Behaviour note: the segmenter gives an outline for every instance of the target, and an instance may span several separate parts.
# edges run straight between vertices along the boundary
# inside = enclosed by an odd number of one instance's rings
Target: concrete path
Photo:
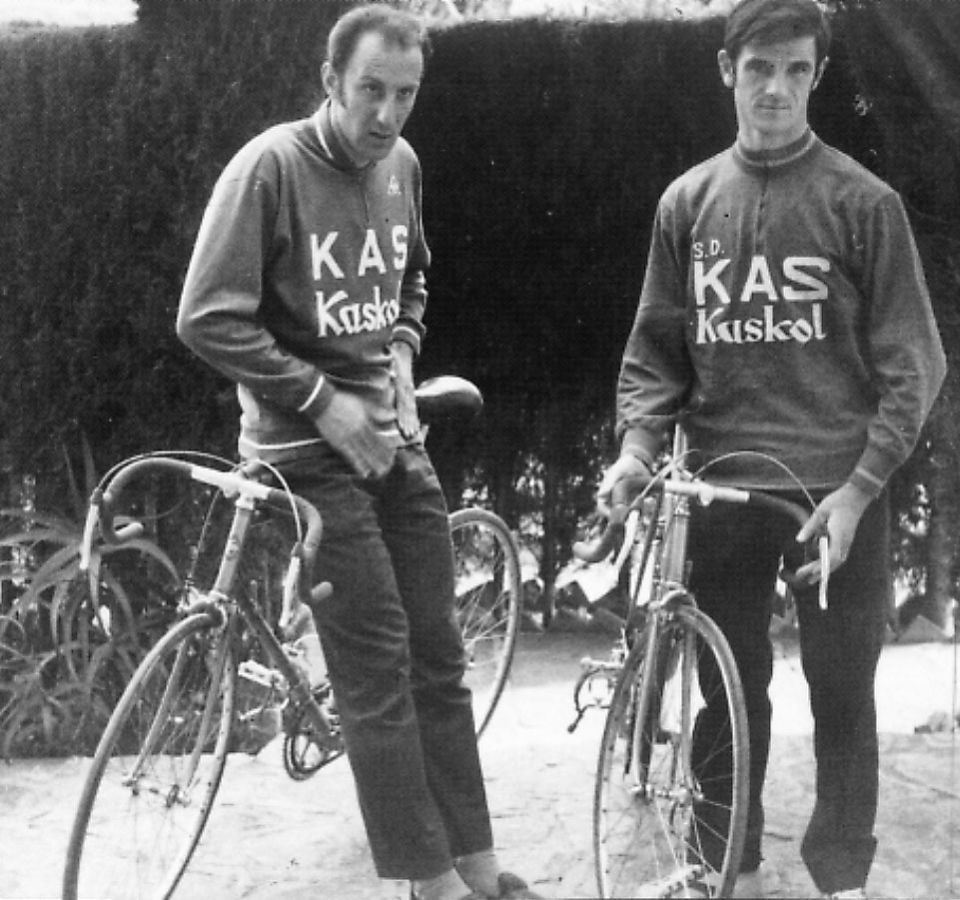
[[[589,713],[572,736],[566,730],[573,716],[572,690],[582,655],[606,655],[610,637],[593,632],[523,634],[512,681],[481,744],[497,848],[504,865],[521,875],[547,898],[595,898],[591,849],[592,779],[602,720],[600,712]],[[381,882],[374,878],[346,761],[339,760],[307,782],[292,782],[284,773],[277,741],[256,756],[231,756],[217,805],[179,897],[185,900],[409,900],[406,884]],[[951,645],[920,644],[885,648],[878,677],[882,765],[880,847],[869,887],[872,898],[960,898],[960,737],[946,733],[913,735],[913,727],[950,708],[956,683]],[[35,900],[58,897],[66,836],[87,761],[72,759],[0,762],[0,899]],[[779,645],[774,682],[774,737],[767,789],[766,863],[777,879],[771,898],[807,898],[816,894],[798,858],[799,841],[812,804],[813,776],[805,689],[793,645]]]

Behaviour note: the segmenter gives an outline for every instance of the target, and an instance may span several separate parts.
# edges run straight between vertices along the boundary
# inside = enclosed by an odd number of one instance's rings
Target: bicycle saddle
[[[471,382],[461,377],[452,375],[442,375],[425,379],[415,390],[418,412],[422,420],[427,421],[441,416],[453,414],[475,414],[484,406],[481,391]]]

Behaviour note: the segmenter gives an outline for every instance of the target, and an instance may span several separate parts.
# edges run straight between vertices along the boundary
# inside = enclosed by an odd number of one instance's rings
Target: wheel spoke
[[[173,628],[150,652],[133,678],[113,714],[91,764],[71,836],[64,882],[64,897],[168,897],[182,875],[202,831],[219,785],[227,754],[234,695],[234,672],[225,633],[209,626],[206,616],[193,616]]]
[[[478,733],[482,733],[489,721],[507,680],[518,633],[521,598],[520,571],[517,550],[508,529],[498,516],[481,509],[465,509],[453,513],[450,520],[453,546],[456,612],[463,636],[466,661],[465,681],[474,696],[474,717]]]
[[[747,748],[742,696],[730,653],[717,628],[693,608],[663,622],[657,639],[656,690],[645,710],[640,703],[647,648],[642,637],[626,662],[607,718],[598,768],[594,813],[594,835],[598,885],[602,897],[645,896],[677,897],[708,896],[731,888],[741,852],[746,810]],[[708,716],[723,723],[708,743],[701,738],[702,725]]]

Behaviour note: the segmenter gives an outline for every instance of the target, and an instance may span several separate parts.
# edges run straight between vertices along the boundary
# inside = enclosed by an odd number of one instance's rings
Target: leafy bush
[[[94,543],[86,572],[80,569],[84,527],[81,519],[37,511],[27,506],[0,510],[0,757],[90,752],[112,708],[137,664],[171,619],[180,582],[176,566],[153,540],[142,538],[117,546]],[[74,497],[75,508],[82,512],[83,503],[78,494]]]
[[[180,612],[182,604],[213,586],[234,507],[215,491],[164,479],[152,479],[132,490],[125,506],[136,516],[117,516],[118,525],[135,518],[149,528],[153,537],[128,540],[119,546],[93,540],[88,560],[82,560],[85,525],[76,517],[38,512],[30,506],[0,510],[0,757],[91,754],[114,706],[140,661]],[[266,512],[252,522],[235,587],[252,597],[272,624],[279,620],[282,585],[293,540],[292,526],[284,516]],[[241,720],[235,738],[239,747],[260,746],[263,737],[256,734],[260,718]],[[241,683],[238,694],[241,709],[260,702],[257,687]],[[253,636],[241,627],[236,634],[245,654],[255,650]],[[78,491],[75,505],[82,514],[83,503]]]

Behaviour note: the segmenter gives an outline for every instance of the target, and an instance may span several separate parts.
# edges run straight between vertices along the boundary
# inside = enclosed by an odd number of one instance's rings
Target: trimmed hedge
[[[89,436],[101,469],[127,453],[158,446],[195,446],[231,454],[237,414],[229,387],[177,344],[172,328],[183,274],[208,191],[225,162],[244,141],[272,122],[310,113],[319,100],[319,47],[332,20],[350,3],[300,0],[143,0],[137,26],[44,34],[3,41],[0,59],[0,204],[0,254],[6,265],[0,288],[0,376],[8,387],[0,398],[0,418],[16,471],[42,471],[41,487],[56,496],[62,482],[61,442],[70,447],[80,429]],[[436,30],[424,91],[407,133],[424,163],[426,224],[435,259],[422,375],[454,370],[477,380],[489,398],[483,427],[438,431],[434,451],[451,484],[479,477],[494,494],[508,495],[525,465],[557,465],[565,476],[589,477],[600,453],[595,437],[609,422],[616,371],[641,280],[654,204],[663,187],[684,168],[727,145],[734,132],[732,105],[715,71],[722,21],[530,21],[476,22]],[[813,124],[824,138],[875,168],[889,158],[875,117],[856,113],[864,107],[842,37],[812,107]],[[550,409],[565,419],[560,428],[543,424]]]
[[[46,33],[2,42],[0,79],[0,208],[11,211],[0,227],[0,257],[8,261],[0,289],[0,376],[9,388],[0,399],[0,417],[15,469],[45,473],[40,487],[59,494],[63,444],[74,445],[79,430],[88,435],[102,467],[126,453],[159,446],[230,447],[236,417],[221,383],[180,347],[172,331],[181,281],[206,199],[215,178],[237,147],[256,131],[281,118],[298,115],[319,101],[320,40],[345,3],[267,3],[252,21],[250,3],[175,4],[175,9],[205,12],[169,28],[147,25]]]

